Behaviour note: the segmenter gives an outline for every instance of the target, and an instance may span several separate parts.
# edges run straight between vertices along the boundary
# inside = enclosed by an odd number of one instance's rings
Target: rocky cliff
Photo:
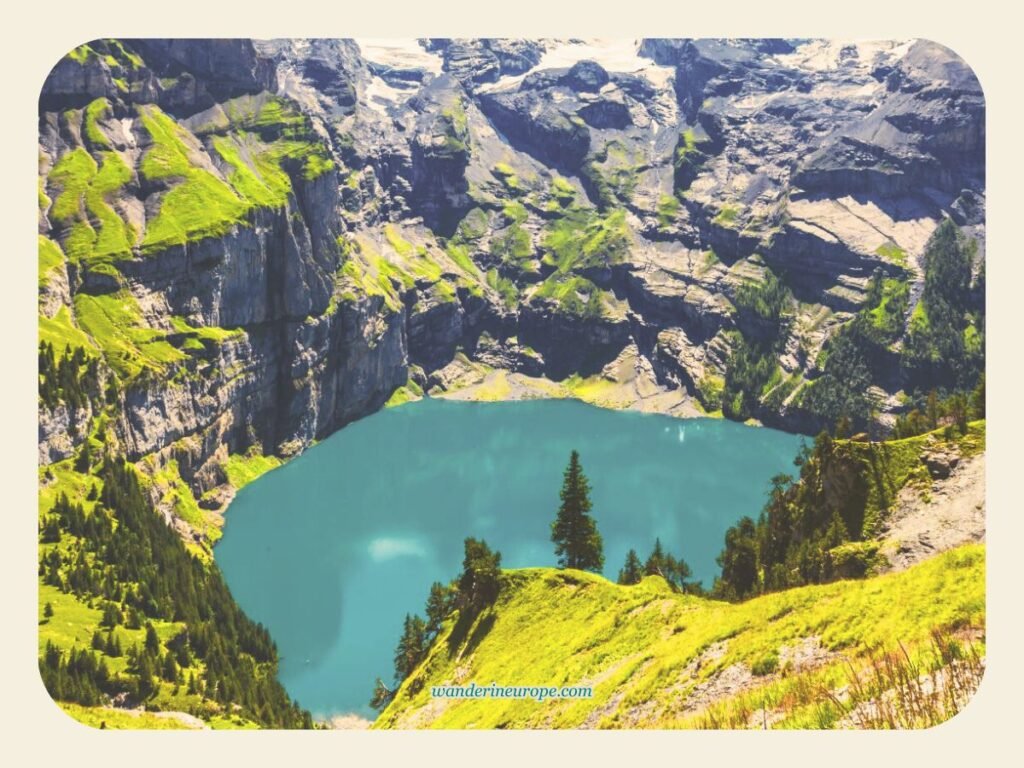
[[[395,391],[440,393],[453,385],[452,367],[494,367],[550,379],[621,376],[624,365],[705,412],[721,408],[748,348],[759,348],[764,373],[743,414],[784,428],[814,430],[826,421],[801,398],[823,373],[830,339],[872,304],[872,279],[907,286],[910,298],[889,347],[893,360],[871,369],[876,424],[909,406],[898,355],[925,281],[925,246],[939,223],[948,217],[980,245],[970,267],[984,275],[984,99],[974,74],[954,53],[927,41],[864,43],[756,40],[528,41],[434,39],[385,44],[335,40],[100,40],[81,46],[57,63],[41,90],[39,130],[40,338],[59,352],[79,347],[103,365],[89,397],[41,402],[38,452],[43,466],[74,458],[88,441],[113,441],[129,458],[166,479],[152,491],[173,518],[165,471],[210,511],[223,506],[228,458],[241,454],[291,455],[384,404]],[[180,528],[204,543],[203,526],[187,521]],[[776,285],[771,302],[758,291]]]

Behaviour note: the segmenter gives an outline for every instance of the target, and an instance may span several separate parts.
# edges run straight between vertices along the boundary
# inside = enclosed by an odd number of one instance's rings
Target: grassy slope
[[[283,206],[292,192],[292,180],[286,169],[306,180],[314,180],[333,167],[324,147],[314,138],[307,121],[286,103],[272,98],[250,114],[227,103],[233,117],[214,129],[220,134],[208,137],[207,144],[153,105],[140,107],[137,112],[150,141],[134,169],[125,163],[128,158],[112,150],[101,121],[110,109],[106,99],[98,99],[83,110],[68,110],[63,119],[80,124],[88,143],[63,154],[40,180],[40,205],[54,224],[53,238],[39,237],[39,284],[42,289],[65,260],[121,281],[117,261],[225,233],[237,226],[246,226],[252,209]],[[122,290],[110,295],[76,295],[74,305],[63,309],[52,319],[40,317],[40,336],[61,351],[67,345],[82,346],[92,353],[98,349],[121,378],[130,380],[147,370],[161,375],[188,356],[165,341],[166,332],[148,327],[129,292]],[[136,178],[165,187],[141,234],[123,217],[119,202]],[[223,341],[223,329],[175,329],[195,331],[187,349],[199,349],[200,340]],[[216,155],[225,163],[226,181],[209,170]],[[266,142],[249,131],[253,129],[266,132]]]
[[[753,701],[758,709],[765,701],[781,710],[776,727],[813,727],[833,725],[838,718],[823,691],[846,684],[847,658],[856,664],[870,648],[904,643],[913,655],[923,653],[933,628],[984,627],[984,545],[968,545],[936,557],[903,572],[863,580],[804,587],[732,604],[672,593],[658,576],[631,587],[619,586],[591,573],[531,568],[506,572],[500,601],[467,627],[454,616],[444,625],[425,662],[404,682],[394,702],[380,715],[375,727],[575,727],[585,723],[602,727],[698,727],[707,713],[686,708],[689,694],[731,667],[742,675],[752,666],[770,667],[783,648],[815,636],[830,653],[825,665],[812,669],[786,669],[757,678],[744,693],[721,698],[713,705],[718,722],[743,723]],[[471,681],[481,685],[594,685],[594,699],[589,701],[472,700],[431,702],[430,685]],[[693,662],[711,647],[722,654],[710,653],[696,671]]]
[[[275,456],[264,456],[257,453],[252,453],[248,455],[231,455],[223,466],[229,482],[234,488],[239,489],[256,479],[265,473],[281,465],[283,461]]]
[[[105,638],[108,630],[100,625],[102,616],[98,601],[90,602],[43,582],[40,577],[38,597],[38,645],[40,656],[49,641],[66,652],[73,648],[90,648],[94,631],[100,630]],[[90,514],[96,503],[88,498],[90,488],[98,487],[98,480],[93,476],[76,471],[70,459],[40,468],[39,504],[41,512],[48,512],[62,492]],[[211,728],[255,728],[256,724],[236,714],[228,716],[206,699],[187,692],[187,688],[160,680],[158,693],[147,704],[147,708],[168,712],[200,712]],[[60,702],[61,708],[72,717],[94,727],[153,729],[186,728],[179,720],[156,717],[151,714],[133,714],[104,707],[86,707]],[[190,491],[177,474],[176,463],[172,461],[146,482],[154,482],[183,518],[202,514]],[[253,455],[249,457],[231,456],[226,467],[229,477],[241,485],[273,467],[280,460]],[[145,638],[145,629],[129,629],[120,624],[114,631],[124,652],[133,645],[143,646]],[[65,533],[58,544],[39,544],[40,560],[53,549],[59,550],[66,561],[73,559],[76,538]],[[160,641],[165,643],[186,627],[180,622],[152,620]],[[103,653],[102,658],[115,676],[129,676],[126,656],[113,657]],[[198,680],[205,680],[206,670],[202,660],[194,658],[191,666],[181,667],[184,677],[195,674]],[[209,553],[192,545],[190,549],[200,557],[208,557]],[[43,611],[48,603],[54,614],[47,618]]]
[[[40,657],[49,641],[63,650],[90,648],[93,633],[99,629],[105,638],[108,630],[100,627],[101,611],[73,595],[41,582],[39,586],[39,620],[38,645]],[[168,728],[181,727],[177,721],[143,716],[137,717],[102,707],[86,707],[60,702],[61,707],[74,718],[96,728],[105,720],[107,728]],[[200,696],[187,694],[186,688],[161,680],[159,690],[147,706],[150,710],[167,711],[188,711],[204,704]],[[114,631],[124,651],[133,646],[143,647],[145,639],[145,630],[118,626]],[[167,642],[184,628],[183,623],[158,621],[152,623],[161,642]],[[114,677],[128,676],[126,656],[112,657],[102,653],[103,658]],[[190,674],[203,675],[205,669],[200,661],[194,661],[193,666],[181,668],[186,677]],[[48,603],[53,608],[53,617],[45,618],[42,611]],[[45,545],[46,548],[61,545]]]

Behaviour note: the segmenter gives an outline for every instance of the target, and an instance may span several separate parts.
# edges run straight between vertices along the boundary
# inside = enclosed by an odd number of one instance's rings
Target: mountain
[[[225,508],[239,485],[388,402],[455,393],[484,398],[555,394],[682,415],[713,414],[811,434],[845,419],[873,436],[884,435],[936,387],[944,394],[974,390],[984,366],[984,99],[978,80],[954,53],[929,41],[855,43],[773,40],[199,40],[123,39],[83,44],[55,64],[40,93],[38,190],[40,381],[39,436],[41,527],[65,538],[41,545],[41,570],[61,594],[131,603],[168,633],[182,610],[150,600],[113,573],[70,579],[87,571],[99,532],[77,528],[75,507],[114,511],[104,493],[141,494],[208,571]],[[254,721],[297,723],[274,691],[274,715],[249,699],[247,713]],[[213,609],[229,643],[238,627],[221,606],[195,605],[197,616]],[[261,639],[252,641],[253,658],[272,667],[276,658]],[[136,532],[159,551],[172,546],[144,525]],[[138,488],[114,469],[121,461],[138,474]]]

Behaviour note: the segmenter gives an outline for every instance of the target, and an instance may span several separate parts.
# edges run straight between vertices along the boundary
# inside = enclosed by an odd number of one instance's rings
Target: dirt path
[[[99,709],[109,709],[110,711],[134,717],[140,717],[144,715],[161,719],[175,720],[179,722],[188,729],[209,730],[210,725],[198,717],[189,713],[177,711],[152,711],[141,709],[130,709],[118,707],[103,707]]]
[[[917,562],[964,543],[985,540],[985,454],[961,461],[947,478],[935,480],[928,491],[906,486],[899,494],[887,528],[879,537],[884,541],[882,550],[890,564],[886,571],[902,570]]]

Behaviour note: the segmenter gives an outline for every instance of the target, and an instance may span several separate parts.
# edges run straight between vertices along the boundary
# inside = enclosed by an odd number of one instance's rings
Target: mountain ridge
[[[39,550],[81,560],[90,541],[65,527],[101,506],[112,462],[126,459],[146,500],[208,568],[226,507],[239,486],[365,414],[424,395],[501,399],[520,396],[574,396],[603,406],[651,409],[683,416],[710,414],[812,434],[844,417],[875,438],[924,405],[929,386],[951,393],[972,391],[984,367],[984,95],[970,68],[949,50],[927,41],[644,40],[640,41],[436,40],[417,41],[103,39],[79,46],[55,64],[40,93],[38,187],[40,391],[38,443],[41,529],[73,543]],[[83,570],[57,556],[47,578],[63,584]],[[170,610],[148,607],[162,632]],[[289,723],[303,717],[281,705]],[[277,663],[262,647],[260,664]]]
[[[875,653],[905,649],[923,674],[934,674],[944,666],[942,658],[932,658],[932,631],[951,632],[983,655],[983,545],[967,544],[890,575],[775,592],[737,604],[721,603],[672,591],[660,576],[649,576],[637,585],[620,586],[585,571],[540,568],[503,571],[499,602],[465,622],[456,613],[449,617],[421,663],[410,674],[374,724],[373,728],[764,728],[834,728],[871,701],[850,685]],[[479,686],[592,686],[593,698],[577,700],[446,699],[431,695],[432,687],[467,686],[473,681]],[[908,611],[893,613],[891,602],[898,601]],[[936,590],[943,591],[944,601],[934,601]]]

